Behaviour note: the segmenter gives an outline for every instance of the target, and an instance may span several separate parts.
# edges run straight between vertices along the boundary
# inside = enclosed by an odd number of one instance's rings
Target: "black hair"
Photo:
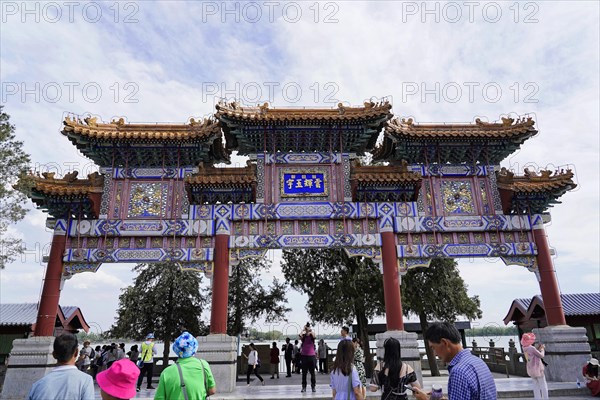
[[[344,326],[340,329],[344,330],[348,335],[349,331],[349,328],[347,326]]]
[[[442,339],[448,339],[452,344],[457,344],[461,343],[461,337],[459,332],[454,325],[448,322],[433,322],[424,333],[424,340],[437,344],[441,342]]]
[[[286,342],[290,342],[290,338],[288,336],[285,340]]]
[[[63,333],[54,340],[53,347],[53,355],[56,360],[60,363],[65,363],[69,361],[77,351],[78,346],[78,342],[77,337],[70,333]]]
[[[384,382],[385,369],[388,369],[388,375],[389,383],[391,388],[397,388],[399,381],[399,375],[402,367],[401,354],[401,347],[400,343],[397,339],[390,337],[384,341],[384,352],[383,367],[380,371],[379,382]],[[402,387],[400,391],[405,391]]]
[[[273,348],[277,348],[277,342],[272,342],[272,344]]]

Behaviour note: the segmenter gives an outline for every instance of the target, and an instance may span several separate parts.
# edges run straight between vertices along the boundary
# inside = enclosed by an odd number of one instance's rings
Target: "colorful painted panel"
[[[441,183],[441,190],[443,201],[444,210],[446,214],[471,215],[475,213],[475,209],[471,185],[471,182],[466,180],[443,180]]]
[[[163,183],[159,182],[153,183],[148,182],[144,183],[132,183],[131,186],[128,213],[128,218],[153,217],[165,217],[168,195],[168,183]]]
[[[488,199],[486,186],[485,181],[481,180],[479,181],[481,198],[483,209],[483,213],[486,214],[491,214]]]
[[[280,193],[281,197],[303,197],[328,196],[328,170],[321,168],[305,168],[291,169],[283,168],[280,173]]]
[[[261,154],[257,155],[257,158],[266,160],[266,164],[324,164],[337,164],[341,162],[341,153],[279,153],[277,154],[267,154],[264,156]],[[348,157],[348,153],[344,153],[343,156]]]

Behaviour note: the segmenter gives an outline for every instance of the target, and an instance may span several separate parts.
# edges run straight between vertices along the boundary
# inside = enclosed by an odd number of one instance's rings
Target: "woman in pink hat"
[[[527,373],[532,378],[533,386],[534,399],[548,399],[548,389],[544,373],[545,366],[542,360],[545,354],[544,345],[540,344],[536,347],[533,346],[536,340],[535,334],[531,333],[524,333],[521,339],[521,343],[527,363]]]
[[[110,368],[98,374],[96,379],[97,383],[101,390],[101,398],[104,400],[121,400],[134,398],[136,394],[136,384],[140,371],[134,363],[127,359],[122,359],[113,363]]]

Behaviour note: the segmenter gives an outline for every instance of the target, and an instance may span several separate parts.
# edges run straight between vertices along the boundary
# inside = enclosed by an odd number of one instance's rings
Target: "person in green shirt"
[[[216,384],[209,365],[206,361],[193,356],[198,348],[198,342],[189,332],[185,332],[175,340],[172,346],[173,351],[177,354],[178,358],[175,364],[170,366],[163,370],[160,376],[159,383],[154,399],[185,400],[185,399],[194,400],[199,399],[204,400],[210,395],[216,393]],[[185,388],[182,388],[181,379],[184,381]],[[187,396],[184,396],[183,390],[186,391]]]

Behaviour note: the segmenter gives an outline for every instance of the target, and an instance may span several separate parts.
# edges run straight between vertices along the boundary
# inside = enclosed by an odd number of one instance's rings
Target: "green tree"
[[[22,150],[23,142],[15,140],[15,127],[9,123],[10,116],[3,111],[3,106],[0,106],[0,230],[0,269],[2,269],[18,255],[24,251],[22,240],[5,235],[9,225],[22,220],[28,210],[24,207],[27,201],[26,193],[30,180],[27,176],[30,160],[29,155]]]
[[[208,298],[201,291],[202,274],[194,271],[183,271],[172,263],[157,263],[153,264],[138,264],[132,270],[138,274],[133,285],[123,289],[119,299],[116,322],[111,329],[112,337],[144,338],[148,332],[154,332],[155,336],[164,341],[163,365],[167,365],[171,342],[185,329],[195,336],[208,334],[208,330],[200,316]]]
[[[233,267],[233,271],[229,281],[228,306],[228,326],[227,331],[229,335],[236,336],[243,333],[247,326],[256,322],[259,318],[263,317],[267,323],[279,321],[286,321],[285,316],[291,309],[287,307],[287,284],[280,282],[274,277],[271,285],[265,288],[261,283],[260,275],[270,269],[270,262],[264,258],[242,259],[239,264]]]
[[[372,368],[372,358],[369,348],[367,324],[369,320],[376,316],[383,315],[385,311],[382,278],[381,274],[377,266],[370,259],[362,257],[349,257],[343,249],[323,250],[312,249],[302,250],[284,250],[282,268],[286,278],[293,288],[308,295],[306,309],[310,317],[315,321],[339,326],[357,321],[359,337],[363,343],[367,372],[370,376]]]
[[[457,316],[463,316],[469,319],[482,318],[482,313],[478,296],[469,297],[467,293],[467,286],[459,274],[456,261],[449,258],[434,258],[428,268],[417,268],[409,270],[406,275],[402,277],[401,287],[403,312],[406,317],[413,314],[419,317],[422,333],[427,329],[429,320],[439,320],[452,322],[456,321]],[[439,370],[432,350],[425,344],[426,351],[431,371],[433,376],[439,376]]]

